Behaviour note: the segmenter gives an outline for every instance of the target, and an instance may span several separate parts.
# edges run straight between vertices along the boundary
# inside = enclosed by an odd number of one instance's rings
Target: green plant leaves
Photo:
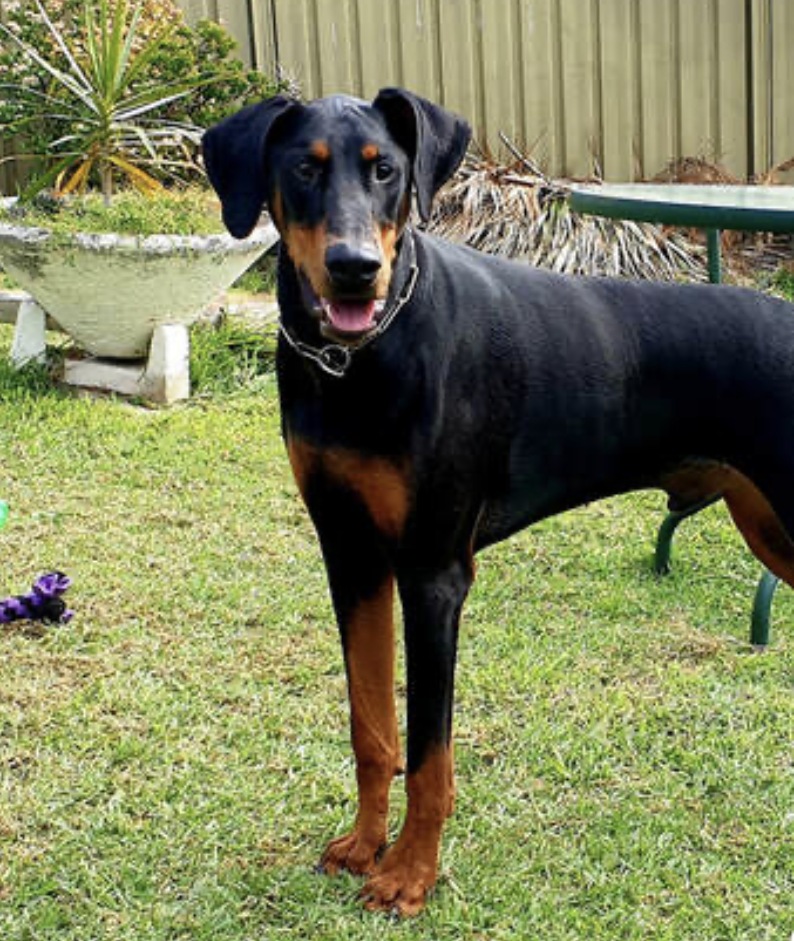
[[[3,8],[5,28],[0,28],[0,132],[14,140],[13,154],[5,157],[35,176],[26,196],[36,192],[40,179],[70,153],[75,159],[59,181],[65,186],[86,162],[86,140],[99,130],[122,159],[134,164],[162,183],[194,181],[204,175],[196,156],[202,130],[239,109],[288,87],[244,66],[234,55],[235,42],[221,26],[206,20],[189,27],[173,0],[61,0],[32,0],[25,4],[9,4]],[[129,178],[92,144],[90,174],[77,178],[88,189],[95,189],[105,169],[111,168],[109,188]]]
[[[150,67],[172,34],[169,26],[144,41],[138,34],[143,2],[138,0],[131,12],[128,0],[99,0],[98,4],[83,0],[82,36],[84,47],[69,41],[47,14],[40,0],[33,1],[64,62],[57,64],[0,23],[1,34],[12,40],[32,65],[44,72],[58,88],[58,92],[29,94],[32,121],[42,116],[43,106],[59,105],[69,113],[58,118],[71,121],[70,133],[48,141],[48,155],[55,159],[46,170],[36,175],[21,197],[27,200],[51,185],[64,192],[83,192],[97,173],[107,197],[113,192],[115,178],[122,177],[128,185],[150,195],[162,186],[151,170],[162,171],[175,163],[173,159],[160,162],[160,152],[186,140],[197,144],[202,129],[183,121],[177,122],[153,114],[219,76],[193,76],[178,83],[152,78]],[[22,85],[16,86],[24,97],[28,90]],[[58,117],[48,110],[45,117]]]

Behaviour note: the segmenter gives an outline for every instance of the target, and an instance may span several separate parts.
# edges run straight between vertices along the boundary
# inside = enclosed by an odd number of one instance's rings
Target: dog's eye
[[[316,180],[320,172],[317,164],[309,159],[303,159],[297,163],[293,169],[295,175],[302,183],[311,183]]]
[[[374,173],[375,179],[379,182],[385,182],[392,178],[394,171],[394,167],[388,162],[384,160],[378,160],[374,166]]]

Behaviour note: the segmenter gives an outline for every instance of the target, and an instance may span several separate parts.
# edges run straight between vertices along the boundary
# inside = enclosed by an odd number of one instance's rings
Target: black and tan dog
[[[371,104],[339,95],[303,105],[279,96],[244,110],[206,133],[204,158],[231,233],[245,237],[267,205],[283,239],[278,274],[282,329],[277,359],[284,433],[293,471],[320,538],[344,649],[360,798],[352,833],[329,844],[321,863],[328,873],[344,868],[370,876],[362,893],[369,907],[416,913],[435,881],[441,830],[453,807],[452,711],[458,622],[474,573],[475,552],[542,518],[608,495],[648,487],[664,488],[677,508],[722,495],[750,548],[777,576],[794,583],[794,306],[740,289],[566,278],[448,244],[407,227],[413,190],[421,218],[428,219],[434,194],[458,167],[471,135],[464,120],[401,89],[386,89]],[[393,696],[393,585],[402,602],[407,663],[407,814],[401,833],[386,854],[389,785],[403,766]]]

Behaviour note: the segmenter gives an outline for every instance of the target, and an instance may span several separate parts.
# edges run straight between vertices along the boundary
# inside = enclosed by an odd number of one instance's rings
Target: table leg
[[[771,608],[775,592],[780,582],[779,578],[769,571],[764,570],[756,590],[752,612],[750,642],[754,647],[762,648],[769,645]],[[680,523],[687,518],[694,515],[713,503],[720,498],[712,498],[681,511],[672,511],[667,515],[658,532],[654,560],[654,568],[657,575],[664,575],[669,572],[673,537]]]
[[[766,647],[769,642],[771,604],[780,579],[769,571],[765,570],[758,584],[754,601],[751,625],[751,644],[756,647]]]
[[[721,283],[721,231],[718,229],[708,229],[706,233],[707,235],[708,264],[709,282],[716,284]]]
[[[677,528],[683,520],[699,512],[721,498],[713,497],[680,511],[671,511],[664,520],[658,532],[654,560],[654,567],[656,574],[663,575],[669,572],[673,537]]]

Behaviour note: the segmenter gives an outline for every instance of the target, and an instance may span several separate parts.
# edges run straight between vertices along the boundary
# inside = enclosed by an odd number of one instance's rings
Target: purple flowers
[[[65,624],[73,617],[74,612],[66,608],[66,604],[61,597],[71,585],[71,580],[61,572],[54,572],[42,576],[36,581],[29,593],[0,600],[0,624],[20,620],[36,620],[46,622]]]

